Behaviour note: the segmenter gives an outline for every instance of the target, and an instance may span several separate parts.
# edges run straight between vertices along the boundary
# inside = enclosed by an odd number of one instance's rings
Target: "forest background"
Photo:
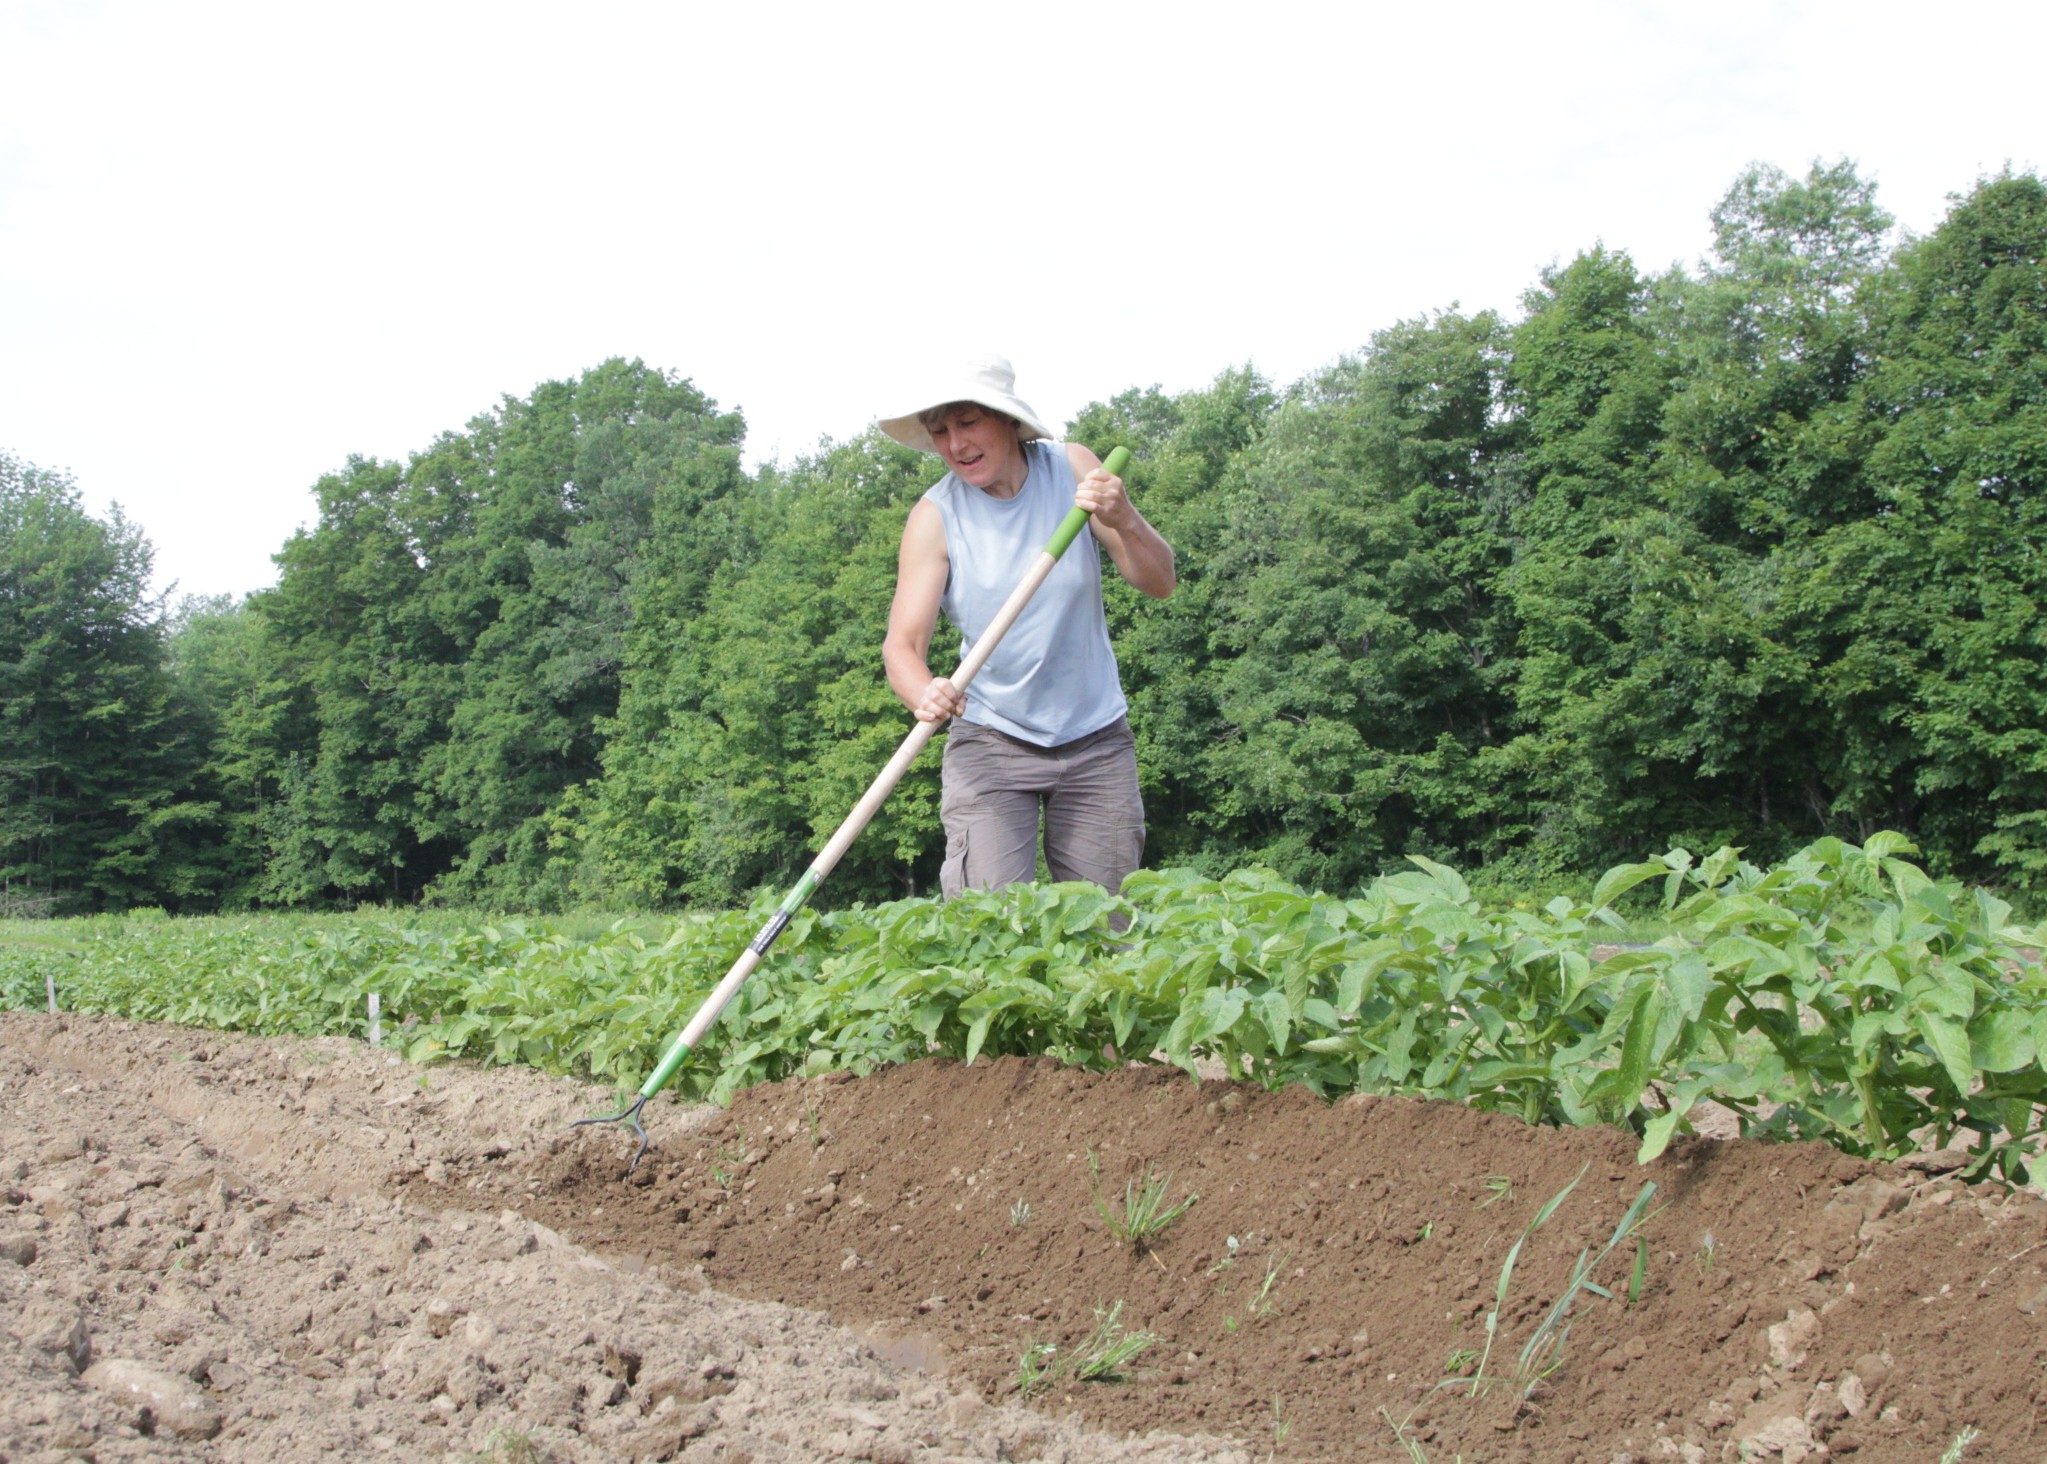
[[[1714,251],[1699,267],[1652,275],[1602,246],[1539,273],[1515,319],[1451,309],[1384,328],[1359,353],[1285,387],[1242,368],[1178,396],[1140,387],[1083,409],[1066,433],[1099,451],[1129,445],[1132,495],[1179,551],[1180,593],[1153,604],[1112,583],[1109,613],[1136,727],[1153,866],[1270,867],[1301,885],[1342,893],[1417,854],[1516,884],[1571,879],[1678,844],[1774,858],[1822,834],[1909,833],[1933,870],[2036,899],[2047,892],[2047,562],[2047,187],[2030,172],[1979,180],[1930,234],[1896,243],[1873,188],[1845,164],[1745,173],[1713,210]],[[936,466],[873,433],[746,471],[743,420],[673,370],[615,359],[500,404],[398,463],[357,458],[316,485],[319,521],[281,547],[277,585],[242,599],[154,599],[144,526],[88,513],[72,480],[0,452],[0,915],[159,906],[177,913],[428,901],[512,909],[726,907],[794,879],[908,729],[878,654],[902,521]],[[935,756],[924,759],[832,878],[840,901],[927,893],[941,853]]]

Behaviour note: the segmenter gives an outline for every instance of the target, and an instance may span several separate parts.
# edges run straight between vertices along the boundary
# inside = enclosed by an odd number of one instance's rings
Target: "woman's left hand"
[[[1126,581],[1148,596],[1163,599],[1172,593],[1177,581],[1172,548],[1127,497],[1122,478],[1108,472],[1086,447],[1067,443],[1068,461],[1076,476],[1075,506],[1091,513],[1098,543],[1105,549]]]
[[[1076,506],[1088,512],[1097,520],[1112,529],[1121,530],[1131,527],[1135,516],[1125,492],[1123,479],[1098,466],[1078,480],[1074,501]]]

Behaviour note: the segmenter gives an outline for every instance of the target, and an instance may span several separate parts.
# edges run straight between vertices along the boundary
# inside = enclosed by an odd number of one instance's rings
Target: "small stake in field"
[[[798,882],[785,895],[776,910],[670,1046],[631,1104],[616,1114],[577,1121],[569,1127],[627,1123],[639,1138],[638,1146],[626,1172],[630,1176],[651,1144],[640,1116],[648,1100],[668,1084],[795,915],[826,878],[881,807],[912,762],[938,730],[940,723],[918,722]],[[963,693],[1089,519],[1088,512],[1076,506],[1065,516],[1039,556],[949,680]],[[1131,457],[1127,448],[1116,447],[1101,464],[1110,475],[1119,475]]]

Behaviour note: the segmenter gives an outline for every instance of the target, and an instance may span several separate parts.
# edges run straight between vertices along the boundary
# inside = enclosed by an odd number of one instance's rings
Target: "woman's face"
[[[977,404],[955,404],[923,422],[939,455],[950,470],[971,485],[1006,497],[1021,488],[1026,467],[1015,420]]]

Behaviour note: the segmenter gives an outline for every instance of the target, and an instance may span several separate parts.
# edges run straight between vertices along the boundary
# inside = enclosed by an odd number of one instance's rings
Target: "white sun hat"
[[[922,413],[957,402],[973,402],[1017,419],[1020,442],[1051,436],[1032,408],[1015,394],[1013,366],[999,354],[975,357],[935,374],[924,383],[926,394],[920,397],[920,405],[907,414],[882,419],[879,424],[888,437],[917,450],[935,452],[935,445],[919,418]]]

